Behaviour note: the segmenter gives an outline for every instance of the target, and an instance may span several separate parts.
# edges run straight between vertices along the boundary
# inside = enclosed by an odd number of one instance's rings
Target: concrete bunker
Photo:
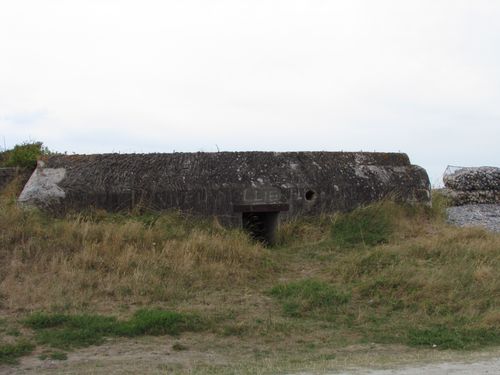
[[[154,210],[177,210],[207,217],[217,217],[223,225],[248,229],[253,237],[267,243],[273,243],[275,230],[279,223],[298,216],[345,211],[391,196],[405,202],[430,202],[430,186],[427,174],[423,168],[411,164],[407,155],[399,153],[325,152],[230,152],[204,153],[61,155],[49,156],[40,161],[18,200],[27,205],[33,205],[56,213],[83,210],[93,207],[113,211],[128,210],[137,205]]]
[[[0,167],[0,190],[4,189],[11,183],[17,179],[19,179],[19,183],[23,185],[27,182],[29,178],[33,171],[33,169],[29,169],[16,167]]]

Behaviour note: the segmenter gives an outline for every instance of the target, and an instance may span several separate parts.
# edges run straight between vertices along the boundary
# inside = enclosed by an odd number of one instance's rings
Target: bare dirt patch
[[[400,345],[381,345],[375,344],[353,345],[342,348],[320,348],[310,351],[285,352],[275,345],[241,340],[231,337],[223,338],[210,334],[187,334],[179,338],[170,336],[112,340],[100,346],[86,348],[69,353],[66,361],[40,360],[37,353],[22,359],[18,366],[0,366],[0,374],[172,374],[260,374],[264,373],[313,374],[371,374],[375,375],[398,374],[434,374],[449,373],[458,375],[471,373],[486,374],[485,370],[491,370],[490,374],[495,374],[500,367],[500,348],[477,352],[445,351],[426,349],[415,349]],[[178,342],[184,350],[176,350]]]

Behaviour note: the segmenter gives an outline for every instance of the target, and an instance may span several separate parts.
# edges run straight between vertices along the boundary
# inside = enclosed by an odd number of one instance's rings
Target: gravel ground
[[[428,375],[440,375],[444,374],[451,375],[496,375],[500,374],[500,358],[497,358],[489,360],[473,363],[447,363],[433,364],[411,367],[404,367],[399,369],[377,370],[371,370],[337,373],[337,375],[419,375],[423,374]]]
[[[447,208],[448,221],[452,224],[463,227],[468,226],[479,226],[487,228],[489,230],[500,233],[500,204],[472,204],[470,205],[466,205]]]

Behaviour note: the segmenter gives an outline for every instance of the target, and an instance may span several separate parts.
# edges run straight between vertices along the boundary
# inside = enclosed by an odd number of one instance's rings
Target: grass
[[[370,206],[359,208],[350,213],[336,216],[331,227],[332,239],[335,244],[340,247],[353,247],[361,244],[367,246],[373,246],[388,242],[390,236],[394,228],[390,210],[387,204],[374,204]]]
[[[410,329],[408,335],[408,344],[414,346],[421,346],[432,347],[442,349],[476,349],[484,346],[493,345],[500,345],[500,329],[492,329],[478,328],[474,329],[458,328],[451,328],[443,326],[438,326],[425,329]]]
[[[38,344],[66,350],[93,345],[100,345],[106,337],[133,337],[147,335],[176,335],[186,331],[199,331],[206,328],[206,323],[198,315],[159,310],[143,309],[138,311],[128,320],[119,320],[111,316],[82,314],[78,315],[38,313],[34,313],[24,320],[24,324],[36,331],[36,340]]]
[[[216,223],[193,221],[176,213],[136,216],[126,215],[106,215],[101,212],[83,215],[71,215],[62,219],[54,219],[36,211],[22,211],[10,200],[4,198],[0,204],[0,286],[0,305],[14,309],[49,310],[55,307],[80,309],[96,301],[113,300],[125,304],[146,304],[163,301],[182,300],[209,287],[213,289],[227,289],[245,284],[250,280],[262,278],[272,266],[268,250],[253,242],[242,231],[225,229]]]
[[[0,364],[13,364],[17,363],[18,358],[26,355],[31,353],[35,346],[31,343],[27,341],[23,340],[13,344],[6,344],[0,345]]]
[[[327,316],[338,311],[339,306],[348,303],[351,296],[347,293],[339,291],[333,286],[321,281],[312,279],[307,279],[285,284],[281,284],[274,287],[269,291],[270,295],[274,297],[280,301],[285,315],[293,317],[307,317],[319,313]]]
[[[172,345],[172,349],[175,351],[183,351],[188,350],[188,347],[178,342]]]
[[[38,356],[39,359],[42,360],[50,359],[53,360],[58,360],[62,361],[63,360],[67,360],[67,353],[56,351],[52,351],[54,352],[43,353]]]
[[[265,361],[269,358],[302,358],[302,353],[311,351],[319,358],[334,356],[332,350],[350,345],[401,344],[419,348],[469,350],[500,344],[500,236],[478,228],[454,228],[444,221],[444,201],[436,195],[432,207],[399,205],[391,202],[383,202],[345,214],[299,219],[282,225],[278,234],[278,246],[268,249],[252,241],[241,231],[223,229],[217,222],[196,220],[177,213],[146,213],[110,214],[100,211],[75,214],[62,218],[48,217],[39,212],[18,210],[8,193],[0,201],[0,314],[0,346],[5,353],[29,353],[28,346],[16,348],[17,343],[34,341],[40,348],[51,347],[67,350],[102,343],[108,338],[171,334],[175,335],[187,331],[211,343],[204,348],[197,338],[185,344],[192,352],[211,350],[213,342],[219,342],[214,351],[247,361]],[[13,322],[16,315],[24,316],[22,326]],[[21,354],[1,354],[14,360]],[[29,315],[28,311],[46,311]],[[192,316],[186,311],[198,311]]]

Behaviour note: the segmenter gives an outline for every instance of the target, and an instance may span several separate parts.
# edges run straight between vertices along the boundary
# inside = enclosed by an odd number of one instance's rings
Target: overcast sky
[[[405,151],[414,163],[426,168],[434,185],[440,184],[440,176],[447,165],[500,165],[500,0],[346,0],[340,1],[206,0],[202,1],[56,0],[0,0],[0,142],[8,147],[25,140],[41,140],[52,150],[82,153],[109,152],[151,152],[235,150],[312,151]]]

